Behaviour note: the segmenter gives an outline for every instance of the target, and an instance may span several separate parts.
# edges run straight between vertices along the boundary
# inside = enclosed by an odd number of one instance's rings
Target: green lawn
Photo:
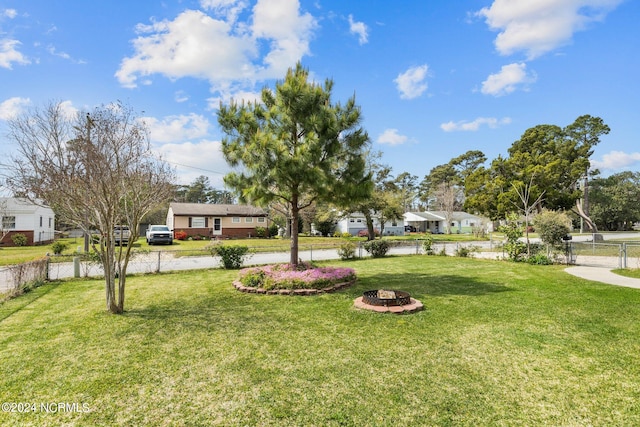
[[[236,292],[230,284],[237,271],[211,270],[131,277],[127,283],[126,314],[118,316],[105,314],[103,285],[100,280],[62,282],[45,286],[0,306],[0,398],[1,402],[70,403],[86,404],[87,413],[42,413],[0,413],[1,426],[116,425],[155,426],[426,426],[639,425],[640,417],[640,291],[589,282],[563,273],[562,268],[448,257],[407,256],[330,264],[353,266],[360,276],[355,286],[338,293],[312,297],[266,296]],[[406,290],[424,303],[426,310],[410,315],[379,314],[353,309],[353,300],[365,290],[384,287]]]

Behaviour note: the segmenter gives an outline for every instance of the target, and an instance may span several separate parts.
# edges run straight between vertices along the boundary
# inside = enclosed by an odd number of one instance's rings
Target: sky
[[[640,0],[409,0],[389,1],[301,0],[0,0],[0,166],[16,147],[7,135],[7,120],[51,102],[61,102],[68,110],[86,111],[119,100],[129,104],[148,124],[153,149],[175,167],[180,184],[188,184],[201,175],[207,176],[214,187],[223,189],[223,175],[230,171],[219,149],[223,136],[216,119],[220,102],[255,100],[263,87],[272,87],[299,61],[317,82],[333,79],[332,102],[344,102],[353,95],[363,114],[362,127],[368,132],[373,149],[383,153],[381,162],[391,167],[394,176],[407,171],[421,180],[432,168],[473,149],[482,151],[490,161],[506,151],[529,128],[545,123],[565,127],[584,114],[600,117],[612,129],[597,146],[591,160],[604,176],[627,170],[640,171],[640,26]]]

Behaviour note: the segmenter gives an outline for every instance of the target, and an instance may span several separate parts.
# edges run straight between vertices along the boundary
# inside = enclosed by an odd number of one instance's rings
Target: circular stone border
[[[424,309],[424,306],[422,302],[413,298],[410,298],[410,304],[399,306],[377,306],[368,304],[363,301],[363,296],[354,299],[354,306],[359,309],[368,310],[377,312],[382,313],[390,312],[396,314],[408,314],[417,312]]]
[[[251,293],[271,295],[286,295],[305,296],[316,295],[326,293],[331,293],[349,287],[355,283],[356,279],[349,281],[340,283],[321,289],[273,289],[269,290],[262,288],[249,287],[245,286],[239,281],[234,281],[233,286],[239,291],[247,293]]]

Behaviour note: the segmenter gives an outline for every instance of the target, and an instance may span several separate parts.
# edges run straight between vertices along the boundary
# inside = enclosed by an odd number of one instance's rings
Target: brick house
[[[174,232],[183,231],[189,236],[201,236],[209,238],[239,238],[256,237],[256,227],[268,228],[268,220],[266,212],[260,208],[248,205],[214,204],[182,203],[171,202],[168,210],[166,223]]]

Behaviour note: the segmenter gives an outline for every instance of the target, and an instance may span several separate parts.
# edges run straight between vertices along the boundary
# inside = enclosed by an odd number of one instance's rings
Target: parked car
[[[368,237],[369,233],[367,229],[362,229],[364,230],[359,230],[357,234],[359,238],[360,237]],[[376,237],[380,235],[380,230],[378,229],[374,229],[374,233]]]
[[[130,237],[131,235],[130,230],[128,226],[118,226],[114,227],[114,240],[116,245],[128,245],[129,243]]]
[[[411,225],[405,225],[404,227],[404,231],[407,232],[416,232],[416,227],[415,227]]]
[[[173,242],[173,234],[169,227],[165,225],[150,225],[146,232],[146,240],[149,245],[152,245],[158,243],[169,244],[170,246]]]

